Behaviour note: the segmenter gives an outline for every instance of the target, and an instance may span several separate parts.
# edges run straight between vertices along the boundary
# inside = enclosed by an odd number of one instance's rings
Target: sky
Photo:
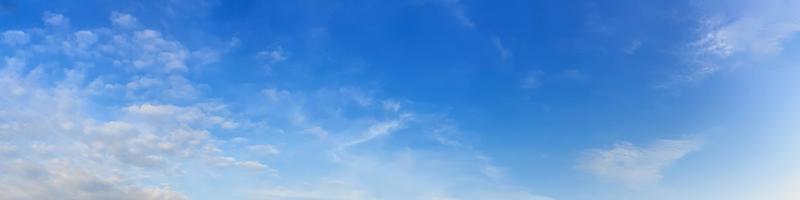
[[[213,199],[292,200],[705,200],[800,199],[800,85],[800,0],[557,1],[553,0],[518,1],[432,0],[267,1],[179,0],[128,1],[0,0],[0,200],[79,199],[209,200]]]

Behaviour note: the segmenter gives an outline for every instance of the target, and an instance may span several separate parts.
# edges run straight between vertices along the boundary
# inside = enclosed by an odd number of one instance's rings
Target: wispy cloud
[[[630,42],[627,47],[624,48],[623,51],[624,52],[627,54],[632,54],[636,53],[637,50],[641,47],[642,43],[640,40],[634,40]]]
[[[721,17],[711,17],[706,19],[703,23],[705,32],[693,45],[698,48],[699,53],[718,56],[722,58],[725,58],[737,53],[764,54],[772,54],[781,52],[783,48],[784,43],[794,35],[800,31],[800,16],[795,9],[799,4],[795,2],[779,1],[765,1],[756,3],[747,3],[740,15],[729,18]]]
[[[689,153],[700,149],[700,142],[694,139],[683,139],[669,140],[663,139],[656,141],[650,145],[645,147],[639,147],[627,142],[616,143],[611,149],[593,149],[584,152],[582,156],[578,161],[578,168],[583,171],[602,178],[619,181],[631,186],[656,183],[662,179],[662,172],[668,167],[682,158]]]
[[[497,49],[499,53],[501,58],[505,60],[505,59],[509,59],[512,57],[512,53],[511,50],[504,46],[500,38],[498,37],[494,37],[492,40],[492,42],[493,46]]]
[[[465,27],[470,28],[475,28],[475,24],[468,16],[465,10],[464,6],[460,0],[437,0],[439,1],[444,5],[457,21],[459,24]]]
[[[347,147],[364,143],[379,137],[388,135],[401,128],[404,122],[410,118],[410,115],[403,115],[398,119],[388,121],[376,123],[370,126],[362,135],[355,139],[347,142],[342,145],[343,147]]]
[[[530,70],[526,75],[520,82],[520,87],[523,89],[527,90],[531,90],[539,88],[543,84],[543,80],[542,80],[546,74],[544,71],[538,70]]]
[[[547,197],[528,193],[524,188],[515,187],[507,181],[508,169],[493,163],[491,158],[479,153],[468,144],[456,137],[457,128],[448,120],[439,118],[437,113],[429,113],[414,109],[413,103],[399,100],[378,98],[371,93],[355,87],[326,88],[318,91],[294,91],[274,88],[262,90],[264,108],[263,113],[272,113],[264,123],[272,125],[271,129],[278,129],[305,138],[312,138],[323,145],[310,147],[297,143],[281,148],[282,156],[292,156],[293,152],[318,150],[313,153],[327,156],[316,164],[336,166],[325,170],[325,175],[308,181],[276,185],[259,185],[248,189],[252,195],[269,199],[443,199],[507,199],[512,200],[551,199]],[[439,149],[434,152],[404,144],[411,138],[428,140]],[[317,137],[308,134],[314,130],[325,133],[325,137]],[[272,123],[283,119],[293,119],[293,124]],[[353,111],[371,114],[359,115],[341,115]],[[311,162],[314,158],[303,157]],[[278,169],[284,174],[288,170]],[[462,189],[471,188],[470,192]],[[454,179],[444,177],[460,177]]]
[[[668,88],[678,85],[700,81],[723,70],[730,70],[736,68],[733,63],[750,63],[753,59],[757,60],[764,56],[780,54],[788,41],[800,32],[800,15],[796,10],[800,3],[789,1],[770,0],[766,1],[741,2],[736,4],[721,2],[712,2],[705,4],[698,4],[708,6],[699,8],[704,14],[698,21],[700,33],[695,40],[687,45],[689,51],[684,54],[684,58],[691,68],[677,75],[673,80],[658,85],[657,88]]]

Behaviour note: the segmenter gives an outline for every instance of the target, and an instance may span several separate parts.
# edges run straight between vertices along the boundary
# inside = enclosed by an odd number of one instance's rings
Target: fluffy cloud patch
[[[69,19],[61,14],[49,12],[45,12],[42,17],[43,22],[47,25],[49,26],[58,27],[68,26],[69,24]]]
[[[238,127],[238,123],[230,119],[228,119],[219,115],[225,112],[225,105],[215,104],[201,104],[193,106],[182,107],[168,104],[166,105],[152,104],[146,103],[144,104],[128,106],[122,109],[134,119],[143,120],[156,124],[171,125],[187,125],[209,127],[209,125],[228,129]]]
[[[112,14],[112,22],[121,29],[101,28],[71,31],[67,18],[57,13],[45,13],[43,17],[46,28],[34,28],[32,33],[15,30],[3,31],[3,44],[18,47],[9,55],[4,55],[0,67],[0,166],[0,199],[127,199],[170,200],[189,199],[171,188],[139,183],[161,182],[155,177],[180,176],[188,170],[254,171],[258,174],[273,175],[278,172],[260,161],[227,156],[212,131],[238,128],[238,122],[230,117],[225,104],[201,101],[195,83],[175,72],[190,70],[187,50],[177,41],[168,39],[155,30],[130,27],[136,20],[130,15],[118,13]],[[96,65],[112,64],[120,68],[97,68]],[[126,84],[120,80],[132,80]],[[174,105],[173,100],[182,102]]]
[[[23,31],[19,30],[10,30],[2,33],[3,41],[5,44],[10,46],[23,45],[29,42],[29,35]]]
[[[691,139],[683,139],[681,140],[658,140],[649,146],[645,147],[639,147],[627,142],[616,143],[611,149],[595,149],[584,152],[582,157],[579,159],[578,168],[583,171],[596,176],[603,178],[619,181],[629,185],[649,184],[658,182],[662,177],[662,171],[691,152],[698,150],[700,146],[699,141]]]
[[[185,195],[165,187],[143,187],[132,183],[124,177],[112,174],[101,176],[93,172],[58,161],[49,162],[45,164],[41,164],[20,160],[2,162],[0,168],[5,172],[0,176],[3,180],[0,186],[0,199],[32,200],[61,198],[72,199],[98,200],[107,199],[134,200],[188,200]]]
[[[135,28],[139,26],[139,23],[137,19],[131,15],[126,13],[116,12],[112,12],[111,17],[110,15],[110,20],[113,24],[115,26],[123,28]]]
[[[137,51],[131,53],[138,54],[137,56],[128,62],[137,68],[148,68],[158,66],[162,67],[167,71],[185,71],[187,67],[185,63],[189,53],[180,43],[168,40],[163,37],[161,33],[150,29],[143,30],[134,32],[130,41],[119,41],[122,42],[130,42],[128,43],[132,48],[127,50]]]

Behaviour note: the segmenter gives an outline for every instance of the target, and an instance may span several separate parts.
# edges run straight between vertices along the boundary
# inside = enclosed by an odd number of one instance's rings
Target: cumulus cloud
[[[139,26],[139,24],[138,19],[137,19],[131,15],[126,13],[116,12],[112,12],[111,17],[110,15],[110,20],[114,26],[124,28],[135,28]]]
[[[194,99],[199,95],[196,84],[175,72],[189,70],[188,49],[151,28],[124,30],[105,28],[71,30],[68,19],[61,14],[45,13],[42,18],[47,28],[38,28],[36,34],[15,30],[4,31],[2,36],[4,44],[18,47],[13,55],[3,55],[0,65],[0,141],[0,172],[0,199],[49,199],[56,198],[79,199],[188,199],[184,195],[169,188],[138,183],[153,183],[151,177],[180,175],[188,165],[196,168],[215,167],[214,161],[222,160],[230,163],[230,170],[258,171],[274,175],[277,171],[258,161],[226,156],[212,131],[238,128],[239,123],[231,118],[225,104]],[[136,21],[134,17],[115,12],[111,17],[115,26],[126,26]],[[95,69],[94,64],[115,64],[119,69]],[[182,99],[181,104],[171,104],[176,99]],[[128,83],[117,81],[131,79]]]
[[[698,150],[700,147],[699,141],[692,139],[667,140],[663,139],[655,142],[649,146],[645,147],[639,147],[627,142],[622,142],[615,144],[611,149],[594,149],[586,151],[578,161],[578,168],[583,171],[596,176],[608,179],[619,181],[632,186],[643,184],[650,184],[658,182],[662,177],[662,173],[665,169],[691,152]]]
[[[46,25],[55,27],[59,27],[68,26],[69,24],[69,19],[61,14],[57,13],[50,12],[46,12],[42,15],[42,19],[45,24]]]
[[[133,49],[128,49],[135,51],[138,55],[129,62],[136,68],[162,67],[167,71],[185,71],[187,66],[185,62],[188,56],[188,51],[179,43],[175,41],[171,41],[164,38],[161,33],[150,29],[143,30],[134,32],[133,36],[130,41],[120,41],[123,42],[129,42]]]
[[[182,107],[168,104],[164,105],[146,103],[142,104],[128,106],[122,109],[135,119],[143,120],[152,122],[154,124],[159,124],[170,125],[174,124],[181,125],[206,126],[210,125],[225,128],[236,128],[238,123],[230,119],[228,119],[220,115],[225,112],[225,105],[213,104],[204,104]]]
[[[154,76],[133,76],[130,81],[125,84],[124,89],[126,96],[131,99],[147,99],[158,98],[180,100],[189,100],[198,98],[203,92],[204,85],[197,84],[180,75],[158,76]]]
[[[30,39],[29,35],[23,31],[19,30],[10,30],[2,33],[3,41],[5,44],[10,46],[23,45],[27,43]]]

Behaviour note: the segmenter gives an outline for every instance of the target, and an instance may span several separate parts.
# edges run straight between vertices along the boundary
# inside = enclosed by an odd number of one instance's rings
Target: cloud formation
[[[500,55],[501,58],[505,60],[511,58],[512,54],[511,50],[504,46],[500,38],[499,37],[495,37],[492,39],[492,43],[495,48],[499,51]]]
[[[690,64],[692,68],[681,74],[672,82],[664,84],[657,87],[668,87],[675,84],[700,81],[711,75],[723,70],[730,70],[743,63],[750,63],[755,60],[759,60],[765,57],[781,54],[786,44],[800,33],[800,15],[796,10],[800,3],[792,1],[768,0],[766,1],[744,1],[735,3],[727,2],[708,2],[700,3],[698,10],[703,13],[698,21],[700,33],[695,40],[688,44],[688,52],[685,56],[686,61]]]
[[[578,161],[578,169],[590,174],[603,178],[622,182],[628,185],[633,186],[644,184],[652,184],[661,180],[663,176],[662,172],[668,167],[682,158],[689,153],[697,150],[701,147],[699,141],[692,139],[667,140],[663,139],[656,141],[652,144],[646,147],[639,147],[627,142],[622,142],[615,144],[611,149],[593,149],[584,152],[582,156]]]
[[[177,41],[167,39],[159,32],[149,29],[135,29],[136,19],[127,14],[113,13],[111,20],[115,26],[126,26],[124,30],[105,27],[71,31],[68,18],[60,14],[48,12],[43,15],[43,22],[50,27],[3,31],[3,44],[16,50],[3,56],[3,62],[0,67],[0,129],[0,165],[5,173],[0,176],[0,199],[51,199],[57,197],[77,199],[135,199],[170,200],[189,199],[186,195],[163,186],[139,184],[150,177],[181,175],[188,166],[232,167],[273,174],[276,170],[258,161],[226,156],[211,131],[237,128],[239,123],[229,118],[225,104],[199,101],[181,101],[181,105],[153,102],[176,102],[172,98],[200,95],[193,91],[194,83],[177,73],[188,70],[191,62],[186,55],[189,50]],[[108,98],[116,100],[116,104],[106,104],[96,98]],[[97,65],[114,66],[118,69],[97,69]],[[114,79],[103,73],[114,73]],[[124,79],[133,80],[125,84]]]
[[[355,87],[332,87],[306,91],[275,88],[256,89],[252,103],[239,101],[239,110],[232,110],[230,103],[208,95],[209,88],[193,80],[190,75],[197,67],[223,61],[224,54],[230,46],[189,48],[169,35],[148,27],[129,14],[112,11],[107,27],[73,30],[66,16],[56,13],[44,13],[43,20],[47,27],[3,31],[3,46],[17,49],[4,56],[0,76],[0,160],[5,174],[0,175],[0,198],[23,199],[48,199],[56,196],[83,199],[187,199],[195,195],[188,191],[179,191],[170,187],[183,177],[214,179],[221,182],[251,178],[269,180],[269,184],[250,184],[246,187],[228,186],[216,189],[230,191],[252,190],[244,199],[550,199],[532,194],[507,182],[504,168],[494,165],[490,158],[437,128],[451,123],[435,112],[415,110],[412,102],[402,100],[378,98],[370,91]],[[319,177],[294,180],[301,171],[286,166],[286,162],[299,159],[312,165],[333,167],[318,169]],[[288,58],[281,46],[258,54],[269,65],[282,62]],[[417,150],[404,142],[421,139],[442,147],[441,153]],[[477,188],[468,194],[460,192],[465,188]],[[427,160],[439,160],[434,164],[427,164]]]

